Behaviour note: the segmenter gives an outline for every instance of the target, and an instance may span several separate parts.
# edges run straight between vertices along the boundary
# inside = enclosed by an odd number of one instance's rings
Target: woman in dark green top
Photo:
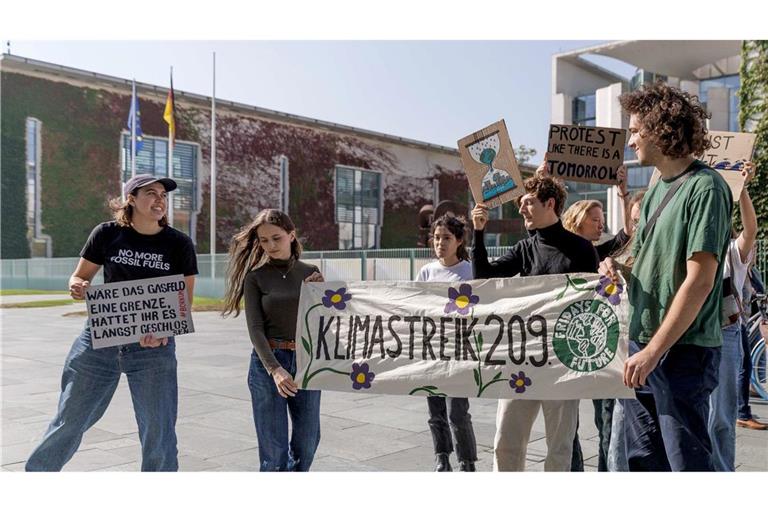
[[[250,338],[253,345],[248,379],[258,440],[261,471],[309,471],[320,438],[320,391],[299,390],[294,380],[296,369],[295,344],[294,337],[302,281],[323,281],[318,267],[300,262],[301,245],[297,238],[294,224],[286,214],[278,210],[268,209],[260,212],[251,224],[234,236],[230,248],[230,258],[224,315],[239,314],[241,299],[245,299],[244,306]],[[288,415],[290,415],[293,432],[289,437]]]

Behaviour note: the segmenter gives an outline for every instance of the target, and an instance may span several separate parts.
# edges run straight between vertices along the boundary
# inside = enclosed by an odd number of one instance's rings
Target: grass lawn
[[[0,289],[0,296],[21,295],[49,295],[64,294],[68,294],[68,291],[54,290],[41,290],[19,289]]]
[[[80,304],[85,305],[85,301],[77,301],[70,298],[65,299],[43,300],[8,304],[0,304],[0,308],[30,308],[49,307],[62,306],[74,304]],[[224,306],[224,300],[219,298],[199,297],[195,297],[193,303],[192,311],[222,311]],[[68,316],[86,316],[86,311],[76,311],[65,314]]]

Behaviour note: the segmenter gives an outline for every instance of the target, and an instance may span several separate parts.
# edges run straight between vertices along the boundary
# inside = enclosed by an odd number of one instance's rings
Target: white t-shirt
[[[747,275],[748,268],[747,264],[742,263],[736,238],[731,240],[728,249],[728,253],[725,257],[725,262],[723,274],[723,279],[733,275],[732,281],[734,288],[738,295],[740,300],[743,300],[742,294]],[[731,265],[732,260],[734,269],[732,274]],[[751,252],[747,260],[748,262],[751,258]],[[726,294],[730,290],[725,290]]]
[[[439,260],[437,260],[424,265],[421,269],[415,281],[453,282],[458,281],[465,281],[473,279],[472,266],[470,262],[464,260],[452,266],[448,267],[441,264]]]

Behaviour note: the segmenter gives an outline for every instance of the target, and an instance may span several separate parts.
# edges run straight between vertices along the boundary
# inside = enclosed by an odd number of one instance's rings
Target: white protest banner
[[[504,120],[501,120],[489,126],[467,136],[458,141],[458,148],[464,169],[467,175],[471,191],[476,203],[483,203],[489,208],[494,208],[524,194],[523,182]]]
[[[616,285],[595,273],[516,278],[477,280],[459,283],[403,282],[396,281],[303,283],[296,332],[297,382],[301,388],[384,394],[533,399],[630,398],[635,393],[622,384],[623,364],[627,356],[627,300],[623,285]]]
[[[618,184],[618,168],[623,164],[626,133],[625,129],[613,128],[551,124],[546,157],[549,171],[552,176],[565,180],[607,184]]]
[[[89,319],[88,324],[91,330],[92,344],[94,349],[138,342],[142,335],[152,333],[159,338],[194,332],[190,303],[183,274],[163,277],[119,282],[93,286],[86,288],[86,303]]]
[[[734,201],[739,200],[744,184],[744,179],[741,174],[744,163],[752,160],[756,137],[755,133],[709,131],[707,137],[710,142],[710,148],[696,157],[707,165],[718,171],[725,180],[731,190]],[[660,176],[659,170],[655,170],[650,180],[649,187],[656,183]]]

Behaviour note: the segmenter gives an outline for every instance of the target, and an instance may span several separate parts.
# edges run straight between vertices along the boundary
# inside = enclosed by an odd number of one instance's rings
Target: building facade
[[[555,55],[552,59],[552,99],[551,120],[552,124],[576,124],[617,128],[628,128],[628,118],[622,113],[618,98],[623,92],[634,90],[647,83],[663,80],[699,97],[711,115],[708,129],[723,131],[739,131],[738,116],[739,108],[738,97],[741,41],[620,41]],[[615,234],[623,225],[616,188],[596,184],[569,182],[569,204],[581,199],[598,199],[606,206],[608,229]],[[639,165],[633,152],[626,147],[625,158],[628,168],[628,183],[630,192],[647,188],[653,169]],[[590,55],[615,59],[636,68],[633,76],[627,78],[585,58]]]
[[[320,250],[416,247],[419,230],[419,211],[424,205],[449,200],[469,206],[468,186],[456,149],[216,99],[217,252],[225,252],[232,235],[264,208],[283,208],[293,217],[306,248]],[[127,121],[131,92],[131,81],[6,54],[0,58],[0,105],[2,201],[2,258],[76,256],[94,225],[110,218],[107,200],[120,195],[122,184],[131,173],[131,147]],[[192,236],[199,252],[209,252],[210,196],[211,98],[176,90],[176,137],[171,174],[180,187],[173,195],[173,225]],[[136,172],[168,176],[167,126],[162,116],[168,89],[137,82],[144,142],[136,156]]]

